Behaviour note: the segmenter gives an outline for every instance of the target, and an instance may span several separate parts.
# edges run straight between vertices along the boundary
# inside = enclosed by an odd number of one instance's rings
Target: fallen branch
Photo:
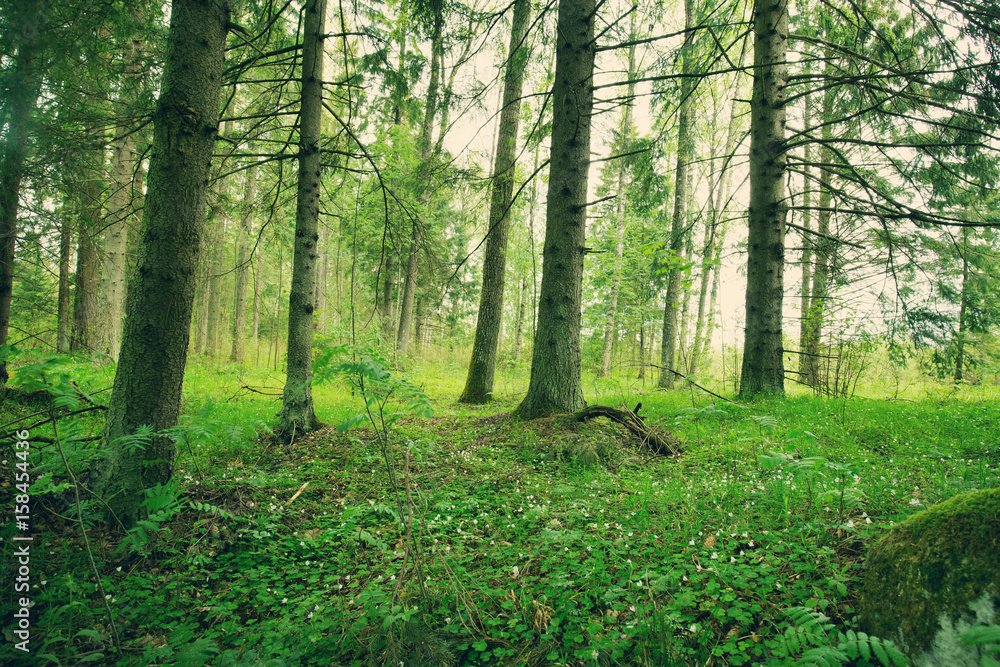
[[[648,364],[660,370],[666,370],[672,373],[678,377],[684,380],[708,394],[719,399],[735,405],[746,408],[747,406],[727,398],[713,392],[695,382],[683,374],[673,369],[653,364]]]
[[[583,422],[599,417],[605,417],[622,425],[640,440],[643,446],[658,454],[673,456],[678,456],[680,452],[679,440],[668,434],[661,435],[654,432],[637,413],[642,404],[638,404],[635,410],[624,410],[602,405],[596,405],[588,406],[573,414],[577,420]]]

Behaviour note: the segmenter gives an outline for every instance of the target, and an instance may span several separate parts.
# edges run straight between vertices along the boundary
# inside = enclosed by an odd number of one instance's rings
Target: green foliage
[[[793,607],[786,611],[793,623],[776,641],[776,657],[792,659],[791,664],[804,666],[809,665],[828,667],[845,664],[877,664],[886,667],[904,667],[911,662],[892,642],[849,629],[844,633],[831,623],[831,619],[822,613],[806,607]]]

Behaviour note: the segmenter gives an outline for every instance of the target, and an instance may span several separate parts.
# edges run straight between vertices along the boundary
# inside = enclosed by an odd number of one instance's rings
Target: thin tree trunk
[[[431,73],[420,139],[421,180],[426,184],[420,200],[424,206],[429,202],[432,192],[428,183],[431,172],[432,144],[432,134],[437,105],[440,74],[440,60],[438,55],[443,47],[443,3],[435,4],[434,29],[432,43]],[[410,243],[400,304],[399,323],[396,340],[397,353],[400,359],[405,358],[409,347],[413,314],[413,308],[419,273],[419,258],[423,249],[424,221],[415,218],[412,223]]]
[[[606,377],[610,374],[612,351],[617,338],[618,320],[618,303],[622,279],[625,237],[627,227],[625,215],[627,206],[626,195],[628,169],[625,161],[621,160],[618,166],[614,224],[615,240],[611,283],[608,298],[600,362],[597,372],[598,377]],[[630,83],[627,88],[621,128],[621,143],[618,148],[618,153],[627,153],[630,147],[633,130],[633,100],[635,92],[635,83]],[[627,80],[635,79],[635,44],[629,47]],[[638,11],[632,13],[630,32],[630,39],[635,39]]]
[[[517,153],[516,149],[524,75],[529,54],[528,49],[522,46],[527,30],[530,6],[529,0],[515,0],[514,11],[496,149],[482,282],[476,331],[465,387],[458,401],[464,403],[480,404],[491,400],[493,395],[496,360],[502,322],[507,250]]]
[[[72,304],[70,285],[70,258],[72,247],[72,229],[68,220],[63,219],[60,224],[60,249],[59,272],[58,308],[57,321],[57,353],[67,355],[70,351],[70,339]]]
[[[555,412],[573,412],[585,406],[581,381],[580,336],[583,268],[586,239],[586,212],[593,98],[595,0],[560,0],[557,21],[556,70],[552,94],[553,116],[542,282],[528,393],[515,411],[521,419],[532,419]]]
[[[234,313],[233,322],[230,361],[242,364],[245,358],[245,340],[247,288],[249,266],[251,261],[250,254],[250,247],[252,228],[252,220],[256,197],[256,168],[252,167],[246,171],[244,197],[239,238],[237,244],[237,253],[235,271]],[[258,299],[255,291],[254,306],[254,322],[255,330],[254,339],[256,344],[256,329],[258,317]]]
[[[746,325],[740,387],[740,394],[744,399],[760,395],[784,395],[784,380],[782,322],[785,220],[786,211],[784,179],[786,167],[785,142],[785,110],[788,78],[786,58],[788,34],[788,0],[754,0],[754,80],[751,108],[750,187],[746,306]]]
[[[807,350],[809,338],[809,316],[811,312],[812,266],[812,238],[808,231],[812,229],[812,194],[813,190],[812,173],[812,153],[810,143],[804,147],[803,170],[803,226],[807,232],[802,234],[803,244],[801,259],[802,270],[800,302],[800,353]],[[812,367],[811,358],[803,352],[799,357],[799,379],[808,384],[812,376]],[[804,126],[809,128],[812,121],[812,95],[806,94],[804,105]]]
[[[528,293],[528,283],[527,278],[523,278],[520,285],[516,323],[514,341],[512,355],[512,359],[515,363],[520,359],[522,347],[525,319],[526,304]]]
[[[227,4],[218,0],[173,0],[167,49],[154,123],[154,150],[149,169],[142,238],[136,274],[128,293],[121,349],[103,439],[107,455],[98,468],[91,488],[106,501],[117,519],[129,527],[139,515],[144,490],[171,480],[175,450],[173,439],[155,435],[141,447],[121,439],[149,426],[155,432],[176,425],[178,419],[198,263],[204,223],[205,198],[217,129],[227,21],[230,15]]]
[[[314,412],[311,390],[313,325],[317,274],[319,199],[321,184],[321,164],[319,146],[321,135],[322,107],[323,43],[322,38],[326,9],[326,0],[310,0],[305,7],[301,97],[299,121],[300,133],[297,203],[292,282],[289,294],[289,315],[286,380],[282,398],[282,409],[276,434],[281,441],[290,442],[296,435],[312,431],[320,425]]]
[[[809,309],[806,315],[806,335],[803,354],[809,365],[804,381],[817,390],[821,390],[822,365],[820,355],[822,333],[827,310],[828,290],[832,245],[830,238],[830,228],[833,174],[828,168],[820,167],[820,190],[818,199],[817,230],[819,238],[814,247],[814,262]],[[833,162],[833,154],[829,144],[833,137],[832,129],[828,123],[824,123],[822,134],[824,142],[820,150],[820,162],[825,165]],[[828,89],[824,94],[823,100],[822,119],[832,118],[833,111],[834,93]],[[832,58],[832,50],[827,47],[825,55]]]
[[[962,255],[962,272],[961,295],[958,328],[956,339],[956,351],[953,381],[956,384],[963,382],[964,378],[965,346],[965,339],[967,328],[967,316],[969,279],[968,244],[968,227],[962,227],[963,236]]]
[[[99,260],[97,248],[94,237],[101,225],[101,183],[96,177],[97,171],[95,167],[79,184],[79,204],[78,239],[73,321],[70,346],[72,351],[95,352],[97,343],[95,330],[98,319],[98,294]]]
[[[135,215],[133,197],[134,174],[137,161],[128,106],[139,93],[143,76],[138,67],[140,47],[138,41],[131,40],[124,55],[126,88],[117,101],[122,108],[118,115],[114,139],[112,143],[112,162],[110,172],[110,190],[102,256],[100,295],[100,316],[97,329],[99,351],[117,360],[120,347],[125,295],[127,232]]]
[[[678,115],[678,135],[674,206],[670,238],[670,248],[666,298],[664,307],[661,348],[659,386],[668,389],[674,387],[675,377],[673,371],[676,364],[675,357],[677,345],[679,301],[682,275],[678,265],[683,251],[683,235],[687,206],[688,172],[695,150],[692,128],[692,115],[694,84],[694,78],[685,75],[681,82],[681,100]],[[682,52],[682,74],[689,75],[693,70],[693,56],[691,52],[693,43],[694,0],[685,0],[685,22],[686,30]]]

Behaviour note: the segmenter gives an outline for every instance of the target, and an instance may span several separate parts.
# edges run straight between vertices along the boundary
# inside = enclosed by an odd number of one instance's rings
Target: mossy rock
[[[914,660],[914,665],[979,666],[979,648],[964,646],[956,636],[973,625],[1000,624],[1000,492],[999,488],[962,494],[914,515],[894,528],[873,546],[867,560],[859,607],[862,629],[869,634],[892,640]]]

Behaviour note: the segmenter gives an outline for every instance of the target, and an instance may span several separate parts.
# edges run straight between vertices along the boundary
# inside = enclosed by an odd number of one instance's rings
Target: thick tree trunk
[[[687,208],[689,163],[694,159],[695,144],[692,129],[692,117],[694,78],[686,75],[681,81],[681,100],[678,115],[678,148],[675,175],[675,195],[670,240],[670,248],[666,299],[664,309],[661,348],[659,387],[668,389],[674,387],[675,377],[674,372],[678,333],[678,316],[681,285],[683,277],[678,265],[683,251],[685,220]],[[682,72],[687,75],[693,72],[693,56],[691,52],[693,43],[694,0],[685,0],[685,25],[687,30],[682,50]]]
[[[480,404],[492,400],[496,360],[502,322],[507,250],[517,153],[516,148],[520,114],[522,88],[529,52],[523,45],[527,30],[530,5],[529,0],[516,0],[515,4],[497,141],[482,282],[476,331],[465,387],[458,401],[464,403]]]
[[[553,118],[542,281],[528,393],[515,412],[521,419],[531,419],[555,412],[573,412],[585,406],[581,381],[580,339],[582,280],[586,240],[585,232],[593,95],[595,0],[560,0],[557,26],[556,70],[553,88]]]
[[[252,167],[246,171],[244,197],[239,238],[237,244],[237,253],[235,271],[234,308],[230,361],[242,364],[245,358],[245,343],[247,288],[251,246],[252,220],[256,196],[256,168]],[[257,316],[256,310],[258,302],[255,294],[255,327]]]
[[[35,70],[37,66],[35,48],[39,30],[40,16],[46,3],[35,2],[23,7],[23,26],[10,77],[7,97],[2,103],[6,127],[0,126],[5,135],[0,141],[0,247],[0,346],[8,344],[13,292],[14,266],[18,225],[17,220],[30,125],[29,120],[35,108],[38,95],[38,81]],[[4,388],[8,379],[6,355],[0,358],[0,391]]]
[[[297,202],[292,281],[289,297],[289,315],[286,381],[283,392],[282,409],[276,434],[281,441],[290,442],[298,435],[314,430],[319,424],[314,412],[311,390],[314,301],[317,277],[319,200],[321,185],[321,165],[319,145],[321,137],[323,56],[323,30],[327,0],[310,0],[305,7],[301,97],[299,120],[300,135]]]
[[[788,76],[787,69],[788,9],[787,0],[754,0],[754,79],[751,106],[750,188],[746,306],[746,326],[740,388],[741,398],[784,394],[782,322],[785,220],[786,211],[784,179],[786,168],[785,141],[785,112]]]
[[[173,0],[167,51],[154,121],[154,148],[149,171],[137,272],[128,292],[121,349],[103,439],[108,455],[98,467],[92,489],[106,500],[117,519],[129,526],[139,514],[144,489],[170,481],[176,447],[170,438],[155,435],[140,448],[121,440],[148,426],[155,433],[178,423],[199,253],[204,223],[205,196],[217,130],[227,22],[230,14],[227,3],[219,0]]]

